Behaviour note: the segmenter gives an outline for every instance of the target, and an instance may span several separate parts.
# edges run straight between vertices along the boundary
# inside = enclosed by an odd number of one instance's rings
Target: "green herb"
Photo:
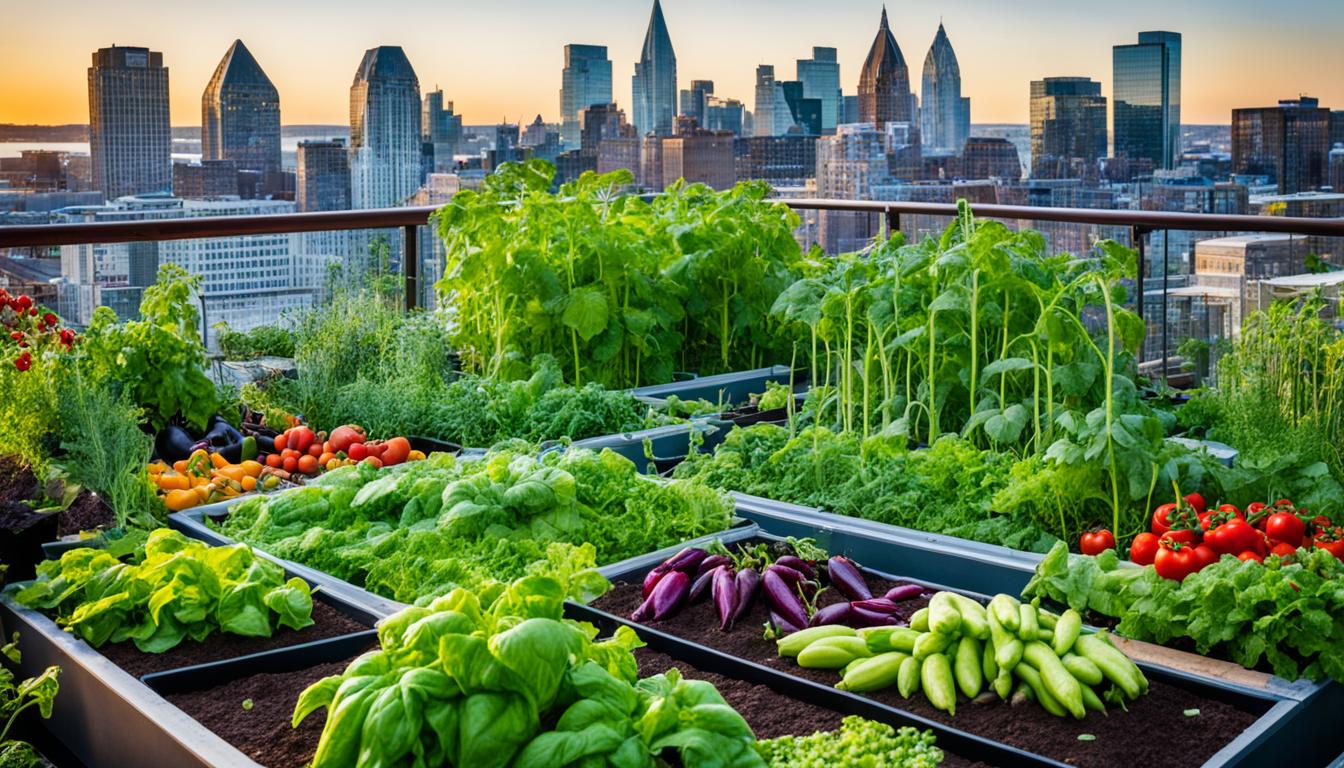
[[[45,719],[51,716],[54,699],[59,690],[59,666],[49,666],[38,676],[16,682],[14,674],[8,666],[0,665],[0,764],[8,768],[30,768],[47,764],[28,743],[7,738],[15,721],[22,712],[36,706],[41,717]],[[15,632],[10,642],[0,646],[0,654],[14,664],[19,664],[21,657],[17,646],[19,634]]]
[[[221,355],[227,360],[248,360],[266,356],[293,357],[295,350],[294,335],[287,329],[274,325],[261,325],[246,331],[235,331],[224,322],[215,325],[217,331],[215,339]]]
[[[756,749],[770,768],[808,768],[812,766],[860,765],[869,768],[933,768],[941,764],[944,754],[935,745],[935,735],[929,730],[920,731],[911,727],[895,729],[888,725],[850,715],[845,717],[839,729],[805,736],[785,736],[757,742]]]

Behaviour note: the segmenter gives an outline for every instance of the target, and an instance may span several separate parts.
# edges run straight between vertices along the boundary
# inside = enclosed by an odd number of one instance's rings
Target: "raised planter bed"
[[[765,368],[700,377],[631,389],[630,393],[638,398],[662,400],[674,395],[683,400],[701,400],[733,406],[747,403],[750,395],[764,393],[767,383],[780,383],[787,384],[794,375],[788,366],[778,365]]]
[[[153,669],[186,668],[211,660],[225,660],[236,667],[264,671],[271,657],[318,658],[321,647],[376,643],[372,625],[385,613],[342,597],[327,589],[314,591],[316,625],[300,632],[282,631],[268,639],[213,635],[200,645],[189,641],[159,658],[148,659],[133,648],[106,647],[106,654],[60,628],[49,617],[18,605],[10,595],[0,595],[0,622],[6,635],[18,632],[22,662],[17,669],[21,676],[31,675],[50,665],[61,666],[61,693],[55,699],[52,717],[43,724],[87,768],[106,766],[253,766],[257,764],[141,682],[138,677]]]
[[[1297,727],[1302,701],[1283,692],[1261,689],[1140,662],[1153,683],[1150,695],[1131,705],[1129,714],[1114,712],[1108,717],[1091,716],[1081,723],[1054,718],[1042,710],[961,704],[955,718],[936,710],[917,696],[907,701],[888,691],[860,696],[835,690],[836,674],[805,670],[777,656],[774,645],[752,630],[769,616],[761,604],[732,633],[720,633],[710,605],[702,604],[660,624],[638,627],[641,634],[687,653],[700,653],[732,661],[739,675],[765,684],[784,678],[811,691],[805,698],[829,707],[848,706],[863,708],[863,714],[895,725],[908,724],[935,728],[941,745],[994,743],[999,748],[1014,745],[1003,757],[986,760],[993,764],[1062,764],[1162,764],[1179,753],[1188,764],[1223,765],[1247,764],[1286,754],[1309,756],[1312,742]],[[572,606],[573,612],[605,626],[623,623],[636,626],[626,618],[638,601],[640,578],[665,555],[660,553],[603,570],[619,584],[616,590],[590,606]],[[904,571],[905,559],[895,552],[860,552],[837,544],[846,541],[831,530],[829,538],[811,534],[832,551],[843,551],[861,562]],[[869,581],[917,582],[933,587],[948,587],[930,579],[900,578],[872,570]],[[774,536],[742,529],[722,538],[729,542]],[[1162,733],[1163,738],[1140,743],[1132,738],[1141,733]],[[1195,707],[1202,711],[1198,717],[1185,717],[1182,712]],[[1095,741],[1078,741],[1078,734],[1093,734]],[[940,571],[944,578],[956,572],[954,567]],[[1170,750],[1172,744],[1182,745],[1176,753]],[[789,535],[809,535],[795,529]]]

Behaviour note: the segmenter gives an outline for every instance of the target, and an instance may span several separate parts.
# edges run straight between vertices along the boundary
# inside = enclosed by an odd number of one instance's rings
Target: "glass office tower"
[[[1178,164],[1180,152],[1180,113],[1181,35],[1173,32],[1152,31],[1139,33],[1138,44],[1114,46],[1113,51],[1113,126],[1115,156],[1126,156],[1132,160],[1150,160],[1154,169],[1172,169]]]

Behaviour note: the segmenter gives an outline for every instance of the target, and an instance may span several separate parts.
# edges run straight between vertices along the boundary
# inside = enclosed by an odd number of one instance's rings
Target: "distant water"
[[[56,151],[89,155],[90,147],[89,142],[0,142],[0,158],[8,158],[19,157],[24,150],[39,150]],[[331,139],[329,134],[304,135],[284,136],[281,143],[285,166],[292,168],[297,150],[297,146],[300,141]],[[176,161],[193,162],[201,160],[199,141],[185,140],[175,140],[172,157]]]

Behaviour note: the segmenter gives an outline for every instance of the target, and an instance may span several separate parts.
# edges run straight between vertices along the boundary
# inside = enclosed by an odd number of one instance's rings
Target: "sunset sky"
[[[628,110],[632,72],[653,0],[607,0],[458,2],[454,0],[212,0],[99,0],[6,0],[0,12],[0,123],[83,123],[88,119],[86,70],[93,50],[115,43],[161,50],[170,72],[170,99],[173,125],[200,125],[200,95],[221,56],[235,37],[243,39],[280,90],[283,123],[347,123],[349,84],[364,50],[380,44],[403,45],[425,91],[440,85],[468,124],[557,118],[563,46],[567,43],[607,44],[613,64],[613,98]],[[1138,30],[1165,29],[1183,33],[1183,122],[1228,123],[1232,107],[1266,105],[1305,93],[1336,109],[1344,109],[1344,3],[1337,0],[1134,0],[1115,2],[965,0],[954,2],[890,2],[887,12],[915,84],[941,15],[960,61],[964,93],[972,99],[972,122],[1026,122],[1030,79],[1077,74],[1100,80],[1109,95],[1112,44],[1135,42]],[[780,79],[792,79],[797,58],[808,58],[813,44],[838,47],[843,91],[855,92],[860,66],[875,33],[882,4],[876,0],[663,0],[683,88],[693,79],[713,79],[718,94],[743,100],[751,109],[755,65],[773,63]]]

